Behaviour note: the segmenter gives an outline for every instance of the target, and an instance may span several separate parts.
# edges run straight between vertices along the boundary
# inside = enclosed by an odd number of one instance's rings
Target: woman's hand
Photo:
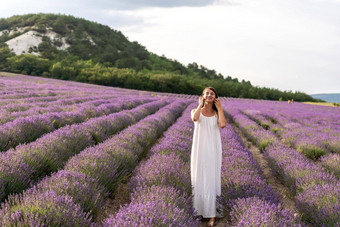
[[[223,111],[222,105],[220,100],[217,98],[214,102],[216,107],[218,111],[222,110]]]

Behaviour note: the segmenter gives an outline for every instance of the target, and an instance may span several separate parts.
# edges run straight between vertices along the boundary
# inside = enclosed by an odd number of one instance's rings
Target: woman
[[[215,89],[211,87],[207,87],[203,91],[202,95],[199,99],[199,106],[191,111],[191,118],[194,122],[195,126],[193,137],[193,141],[191,153],[191,181],[193,188],[193,205],[198,214],[203,216],[203,218],[210,218],[207,226],[214,226],[217,213],[216,196],[221,195],[221,172],[222,146],[219,128],[224,128],[226,125],[226,119],[224,115],[222,106]]]

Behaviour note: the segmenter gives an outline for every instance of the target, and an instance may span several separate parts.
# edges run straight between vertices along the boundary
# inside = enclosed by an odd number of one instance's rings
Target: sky
[[[30,0],[0,0],[0,18],[31,13],[57,13],[71,15],[100,23],[122,32],[131,41],[136,41],[145,47],[148,51],[174,59],[185,65],[195,62],[199,65],[215,70],[223,75],[251,82],[255,86],[273,88],[285,91],[297,91],[309,94],[326,93],[340,93],[340,0],[92,0]]]

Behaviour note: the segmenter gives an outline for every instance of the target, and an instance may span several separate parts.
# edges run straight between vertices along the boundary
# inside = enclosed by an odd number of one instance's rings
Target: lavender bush
[[[80,206],[74,203],[71,197],[67,196],[59,196],[53,191],[47,191],[44,193],[38,193],[40,192],[33,193],[28,197],[22,197],[19,195],[11,196],[6,203],[2,204],[2,208],[0,212],[0,216],[1,226],[91,226],[91,219],[87,213],[84,213]]]
[[[131,194],[131,203],[145,203],[150,201],[152,202],[156,202],[156,200],[163,200],[167,205],[171,204],[180,208],[180,209],[184,209],[189,211],[192,210],[192,201],[191,196],[190,196],[183,191],[182,191],[171,186],[161,185],[153,185],[149,187],[144,187],[138,188],[132,193]],[[193,215],[193,210],[192,213]]]
[[[309,187],[315,185],[321,185],[327,183],[336,182],[336,178],[330,174],[321,167],[313,163],[303,155],[293,149],[279,144],[268,146],[265,152],[265,156],[268,160],[271,168],[276,174],[283,183],[289,187],[293,195],[305,190]]]
[[[85,174],[90,177],[97,180],[102,185],[109,191],[114,191],[118,182],[118,175],[119,177],[118,169],[119,163],[108,154],[104,153],[100,150],[90,148],[90,149],[84,151],[67,162],[65,169],[66,170]]]
[[[332,174],[333,172],[337,178],[340,179],[340,154],[339,154],[335,153],[337,154],[332,154],[323,156],[320,161],[322,166],[329,170]]]
[[[40,102],[36,100],[28,100],[29,104],[24,102],[25,103],[17,103],[5,105],[0,111],[0,124],[4,124],[19,118],[37,115],[40,115],[48,113],[55,113],[75,111],[75,110],[84,108],[85,107],[96,107],[102,104],[112,103],[116,96],[110,95],[108,96],[102,96],[84,97],[78,98],[80,97],[69,97],[71,98],[63,97],[60,99],[55,101],[45,102]],[[17,110],[17,109],[21,111],[9,112],[6,108],[8,107],[11,109]],[[25,108],[27,110],[21,110]]]
[[[285,209],[279,204],[274,204],[267,201],[263,200],[258,197],[251,197],[247,198],[240,198],[235,200],[233,205],[231,209],[232,210],[230,214],[231,220],[231,226],[277,226],[297,226],[295,227],[307,226],[300,222],[300,220],[292,211]]]
[[[304,214],[303,218],[307,221],[315,225],[320,226],[340,226],[340,183],[339,181],[336,183],[326,183],[322,185],[316,185],[309,187],[305,190],[296,196],[296,205]]]
[[[190,167],[189,163],[184,163],[180,157],[174,154],[166,154],[162,155],[156,154],[152,156],[146,162],[142,164],[136,169],[135,174],[130,181],[130,188],[134,191],[138,187],[157,185],[166,185],[175,187],[189,194],[191,193],[190,174]]]
[[[177,121],[174,125],[165,132],[163,137],[150,151],[149,156],[157,153],[162,155],[165,154],[175,154],[180,156],[184,160],[182,161],[188,162],[190,158],[190,152],[192,143],[193,125],[192,120],[187,116],[190,116],[190,112],[196,105],[190,105],[183,114]]]
[[[39,184],[32,188],[26,191],[24,194],[25,197],[30,197],[30,195],[36,193],[37,191],[40,193],[45,193],[49,191],[53,191],[59,196],[65,195],[70,196],[75,203],[80,205],[83,210],[91,215],[94,219],[105,202],[105,198],[109,195],[108,194],[107,190],[96,180],[84,174],[76,172],[72,172],[63,170],[53,174],[49,177],[44,178]]]
[[[188,210],[181,209],[176,206],[171,204],[167,204],[162,198],[157,197],[153,202],[149,201],[141,203],[131,203],[121,208],[115,217],[112,216],[106,219],[103,223],[103,227],[118,226],[124,226],[128,227],[133,226],[173,226],[183,227],[192,226],[199,226],[199,221],[192,218],[191,214],[186,211]]]
[[[22,159],[18,158],[12,158],[7,154],[0,153],[0,201],[2,201],[11,193],[17,193],[28,187],[32,181],[31,178],[33,171],[28,165],[24,163]]]

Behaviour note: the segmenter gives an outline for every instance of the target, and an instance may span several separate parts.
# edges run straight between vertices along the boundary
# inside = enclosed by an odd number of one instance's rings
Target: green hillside
[[[76,81],[144,90],[192,94],[199,94],[207,86],[214,86],[221,96],[277,100],[287,100],[293,98],[297,101],[316,101],[310,96],[301,92],[281,91],[277,89],[255,87],[248,81],[240,81],[236,78],[219,74],[215,71],[194,63],[185,66],[177,61],[151,53],[143,46],[136,42],[130,42],[122,33],[104,25],[71,16],[51,14],[27,14],[29,15],[16,16],[0,19],[0,71],[4,71]],[[30,42],[34,43],[29,46]]]

